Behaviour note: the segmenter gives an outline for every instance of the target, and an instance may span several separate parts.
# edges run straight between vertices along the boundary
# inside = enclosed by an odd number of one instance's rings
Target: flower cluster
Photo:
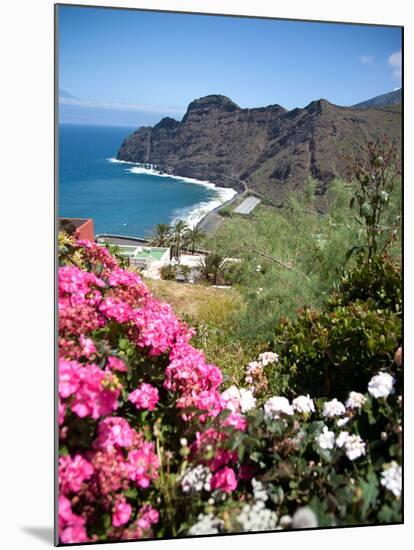
[[[159,393],[157,389],[153,386],[147,383],[142,383],[137,389],[130,393],[128,399],[135,405],[137,409],[146,409],[151,411],[154,410],[159,400]]]
[[[258,359],[249,363],[247,366],[246,371],[245,382],[255,394],[261,394],[267,391],[268,387],[268,382],[264,367],[278,363],[279,357],[275,352],[264,352],[259,354]]]
[[[61,399],[65,399],[71,411],[82,418],[89,416],[95,419],[109,414],[113,411],[117,409],[118,405],[117,401],[122,387],[119,382],[116,376],[109,371],[104,371],[94,364],[90,364],[84,365],[75,361],[68,361],[61,359],[59,363],[59,395]]]
[[[258,500],[252,505],[245,505],[240,513],[236,518],[243,531],[254,531],[258,532],[277,529],[277,514],[273,511],[265,507],[264,501]]]
[[[233,385],[223,392],[222,391],[221,397],[224,404],[225,408],[233,412],[240,412],[245,413],[250,411],[255,408],[256,404],[256,399],[253,395],[253,391],[248,389],[242,388],[240,389]]]
[[[397,461],[393,461],[387,465],[381,475],[381,485],[393,493],[395,497],[399,498],[401,496],[402,486],[402,468],[395,462]]]
[[[192,525],[188,531],[188,534],[194,536],[210,534],[218,534],[222,525],[223,525],[223,521],[215,517],[210,513],[207,514],[200,514],[196,523]]]
[[[134,539],[150,535],[159,518],[159,513],[148,501],[150,485],[158,479],[160,460],[148,425],[140,426],[140,416],[131,417],[131,408],[153,412],[155,419],[159,410],[175,404],[178,416],[189,420],[194,418],[194,412],[186,414],[186,407],[199,410],[199,422],[218,416],[227,406],[218,389],[223,379],[220,370],[206,361],[203,353],[188,344],[194,332],[176,317],[171,307],[156,300],[146,287],[137,273],[121,268],[115,258],[104,248],[88,241],[72,241],[76,261],[59,268],[59,421],[62,452],[59,464],[59,476],[61,503],[60,542],[79,542],[96,539],[95,522],[98,515],[107,514],[111,517],[105,536],[109,540]],[[198,461],[190,465],[181,480],[183,492],[198,491],[202,479],[202,487],[224,493],[234,491],[237,485],[236,473],[231,466],[236,456],[224,447],[231,430],[244,430],[247,424],[243,414],[255,406],[255,400],[249,390],[240,390],[237,408],[223,422],[224,431],[199,431],[191,448]],[[215,439],[221,448],[212,452],[204,444]],[[161,402],[161,396],[167,395],[167,402]],[[77,504],[72,511],[71,500]],[[170,450],[160,456],[169,456]]]
[[[392,376],[388,373],[384,372],[380,372],[371,379],[368,385],[368,390],[371,395],[376,398],[387,398],[393,390],[394,380]]]
[[[278,419],[282,415],[292,415],[294,411],[292,406],[289,401],[286,397],[278,396],[274,396],[267,400],[264,406],[264,411],[266,416],[272,419]]]
[[[211,487],[210,483],[212,475],[209,468],[200,464],[195,467],[188,467],[181,478],[181,486],[184,493],[192,492],[194,491],[198,492],[202,490],[210,491]]]

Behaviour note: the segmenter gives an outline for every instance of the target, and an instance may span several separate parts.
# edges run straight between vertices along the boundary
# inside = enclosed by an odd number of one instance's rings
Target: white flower
[[[323,409],[323,413],[322,413],[324,417],[330,418],[343,415],[345,412],[345,408],[342,402],[341,403],[338,399],[334,398],[333,400],[325,402]]]
[[[354,460],[361,456],[366,454],[366,444],[359,435],[348,435],[344,443],[345,453],[349,460]]]
[[[343,417],[345,418],[341,418],[336,421],[336,425],[339,427],[342,427],[348,423],[350,419],[349,417]]]
[[[264,502],[268,500],[268,495],[266,491],[262,482],[258,481],[254,478],[253,478],[251,482],[252,483],[254,499],[257,501],[262,501]]]
[[[180,438],[180,445],[183,447],[187,447],[188,443],[187,439],[185,438]]]
[[[263,364],[258,361],[253,361],[249,363],[248,362],[247,370],[246,368],[247,373],[251,373],[253,371],[258,369],[262,370],[263,368]]]
[[[253,395],[253,393],[250,389],[241,388],[240,391],[240,403],[241,411],[244,413],[248,412],[256,407],[256,400]]]
[[[366,401],[366,397],[361,393],[353,391],[352,390],[349,394],[348,400],[346,402],[346,407],[352,409],[361,408]]]
[[[402,468],[394,461],[392,461],[381,474],[381,479],[380,483],[383,486],[394,494],[394,496],[399,497],[401,496],[402,488]]]
[[[244,531],[259,531],[274,530],[277,525],[277,516],[275,512],[266,508],[263,501],[259,500],[252,505],[245,505],[240,513],[236,518]]]
[[[349,435],[349,433],[345,431],[341,431],[339,435],[336,439],[336,445],[338,448],[342,448],[348,439]]]
[[[387,397],[393,390],[394,382],[394,378],[389,374],[385,372],[381,372],[376,375],[372,377],[368,385],[368,390],[371,395],[376,398]]]
[[[230,387],[221,394],[222,401],[224,401],[225,407],[233,412],[237,412],[240,407],[240,392],[238,388],[234,384]]]
[[[297,510],[293,516],[291,525],[293,529],[308,528],[313,528],[318,527],[318,522],[315,514],[311,508],[307,507],[302,507]]]
[[[332,449],[334,448],[335,440],[335,436],[334,432],[330,431],[329,430],[327,426],[324,426],[322,431],[320,435],[316,437],[316,440],[321,449]]]
[[[212,513],[203,515],[201,513],[198,517],[198,522],[189,528],[188,535],[218,534],[219,530],[223,523],[219,518],[215,518]]]
[[[226,408],[233,412],[237,412],[241,409],[243,413],[247,412],[253,409],[256,405],[256,401],[251,390],[243,388],[239,389],[234,385],[225,390],[221,395],[221,397]]]
[[[282,528],[286,528],[290,526],[292,522],[292,517],[289,515],[284,515],[280,518],[279,523]]]
[[[275,419],[279,419],[281,413],[288,415],[293,415],[293,409],[289,402],[287,398],[279,396],[274,396],[266,401],[264,405],[264,409],[265,415],[271,418]]]
[[[272,363],[277,363],[279,358],[278,354],[277,354],[273,352],[264,352],[260,354],[259,353],[258,360],[263,366],[264,367]]]
[[[294,410],[300,413],[307,413],[314,412],[315,408],[313,400],[310,398],[309,394],[307,395],[301,395],[292,400],[292,405]]]
[[[210,483],[212,475],[209,469],[205,466],[201,465],[197,465],[196,467],[192,468],[188,468],[184,473],[181,479],[181,485],[183,492],[198,492],[204,489],[210,492]]]
[[[256,272],[260,272],[262,268],[262,267],[259,263],[256,267]]]

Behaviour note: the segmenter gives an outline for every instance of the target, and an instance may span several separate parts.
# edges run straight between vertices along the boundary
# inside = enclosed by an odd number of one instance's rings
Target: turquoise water
[[[229,197],[229,190],[216,190],[211,186],[199,185],[190,181],[146,173],[129,164],[111,162],[109,159],[115,157],[123,139],[132,132],[134,128],[62,124],[59,129],[59,173],[58,192],[60,217],[82,217],[93,218],[95,233],[110,233],[134,236],[147,236],[156,223],[168,223],[178,218],[184,218],[191,222],[195,222],[207,212]]]

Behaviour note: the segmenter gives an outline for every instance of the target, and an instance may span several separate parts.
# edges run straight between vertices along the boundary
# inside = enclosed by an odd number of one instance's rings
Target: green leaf
[[[365,519],[368,512],[370,508],[375,506],[377,498],[379,494],[378,481],[377,477],[374,471],[371,469],[368,473],[366,480],[361,480],[360,484],[362,491],[362,498],[363,502],[361,510],[362,519]]]

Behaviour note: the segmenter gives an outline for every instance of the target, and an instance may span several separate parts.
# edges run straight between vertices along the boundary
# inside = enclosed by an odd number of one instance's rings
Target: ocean
[[[93,218],[95,234],[114,234],[139,237],[148,236],[157,223],[172,223],[178,219],[185,219],[192,227],[210,211],[231,198],[235,194],[235,190],[216,187],[212,183],[162,174],[143,166],[117,161],[115,157],[123,139],[136,128],[62,124],[59,128],[59,166],[58,197],[60,217],[82,217]]]

